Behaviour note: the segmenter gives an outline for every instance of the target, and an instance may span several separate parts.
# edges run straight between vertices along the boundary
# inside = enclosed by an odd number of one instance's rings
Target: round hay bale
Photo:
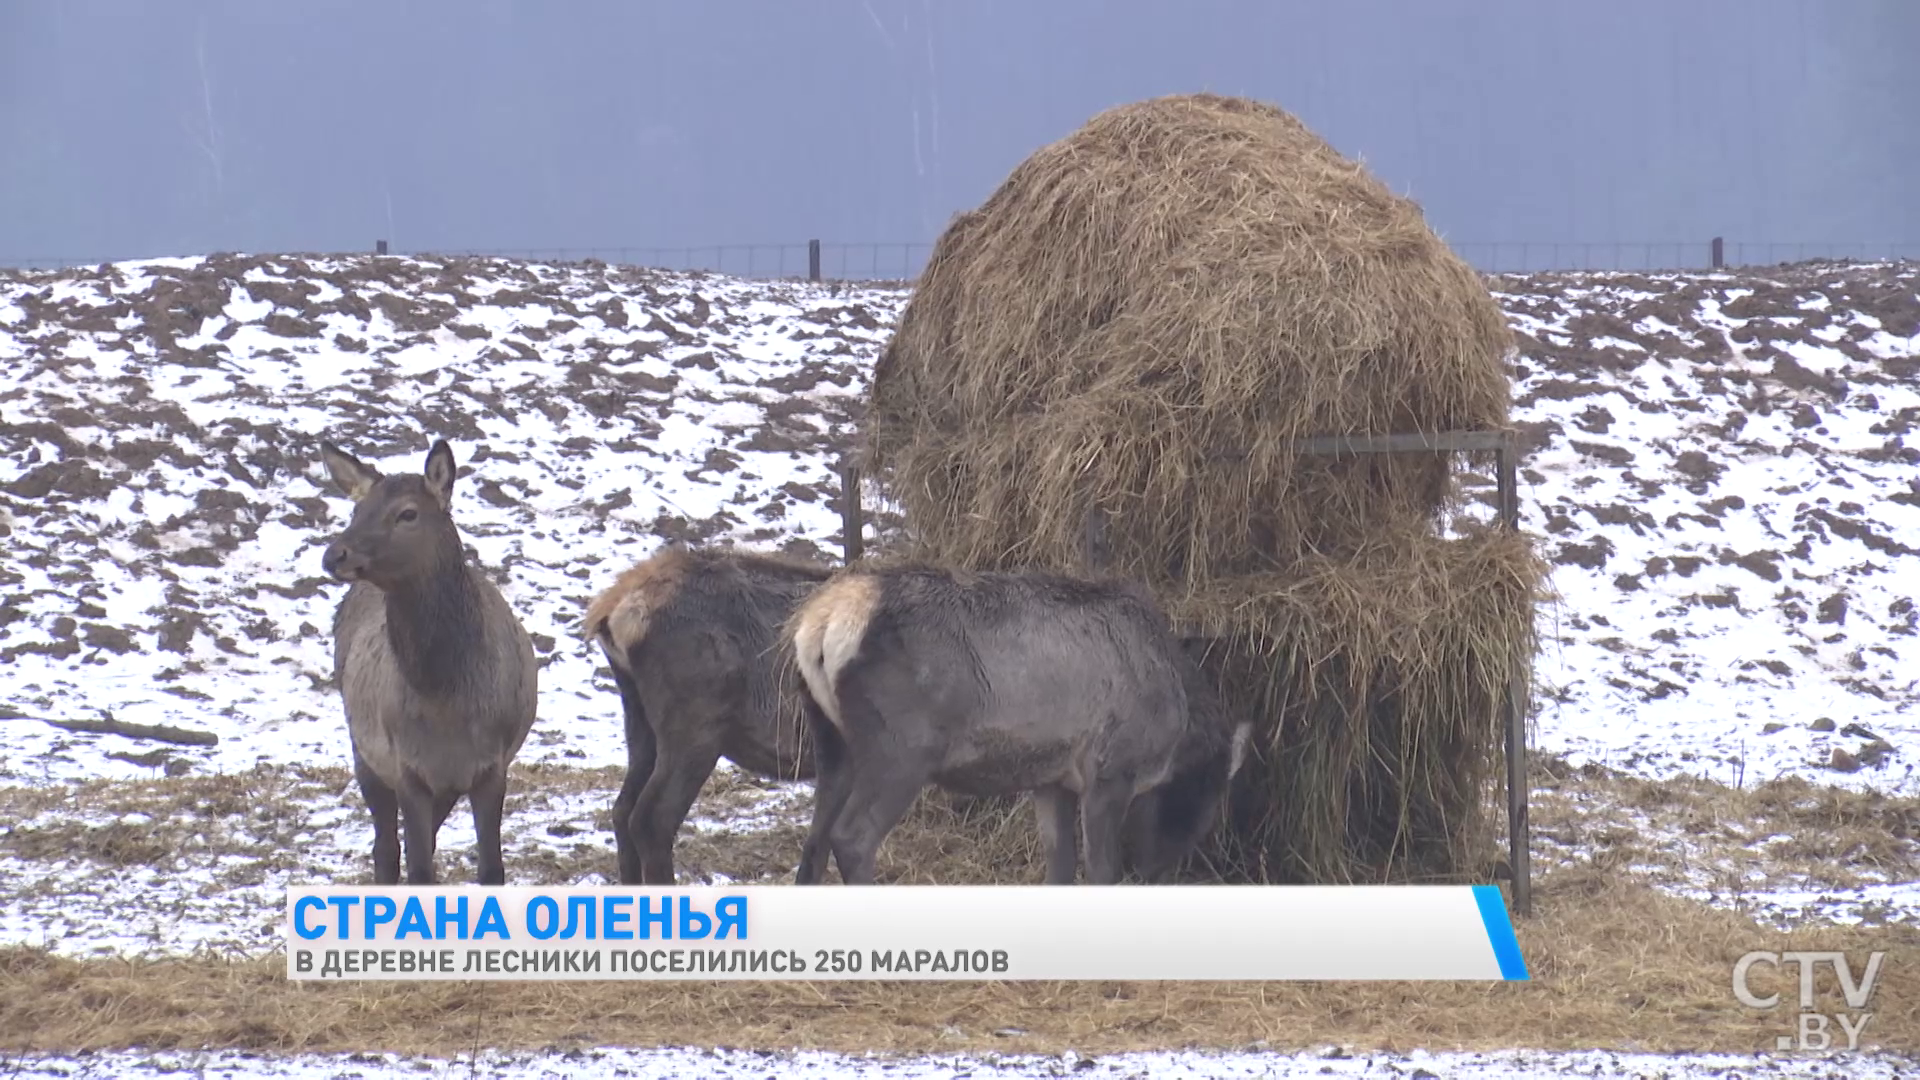
[[[1484,876],[1487,816],[1509,687],[1529,671],[1542,564],[1524,537],[1489,529],[1443,540],[1435,524],[1455,500],[1451,455],[1431,452],[1334,458],[1300,453],[1300,437],[1502,429],[1508,427],[1510,329],[1480,277],[1431,233],[1421,214],[1278,107],[1205,94],[1163,98],[1112,109],[1021,163],[982,206],[955,219],[941,238],[874,372],[863,433],[868,466],[902,512],[906,554],[971,568],[1084,568],[1093,508],[1104,512],[1103,569],[1149,583],[1190,636],[1212,639],[1207,661],[1230,709],[1258,724],[1256,752],[1236,782],[1226,828],[1194,860],[1212,875],[1274,882]]]
[[[1537,641],[1534,616],[1547,568],[1524,535],[1480,527],[1456,539],[1405,533],[1341,559],[1309,556],[1287,574],[1257,575],[1208,583],[1169,601],[1170,614],[1192,635],[1210,641],[1206,665],[1238,714],[1255,719],[1263,736],[1234,784],[1226,822],[1203,853],[1214,870],[1246,881],[1485,880],[1492,833],[1487,811],[1497,790],[1509,696],[1518,675],[1524,696]]]
[[[915,533],[957,563],[1075,563],[1088,502],[1116,512],[1114,547],[1139,559],[1114,568],[1158,579],[1283,569],[1306,551],[1333,551],[1400,519],[1430,520],[1450,494],[1443,454],[1299,458],[1288,443],[1300,436],[1503,428],[1511,397],[1504,359],[1513,337],[1480,277],[1432,234],[1415,204],[1394,194],[1280,108],[1205,94],[1164,98],[1112,109],[1021,163],[982,206],[957,218],[940,238],[874,374],[864,430],[867,464],[886,480]]]

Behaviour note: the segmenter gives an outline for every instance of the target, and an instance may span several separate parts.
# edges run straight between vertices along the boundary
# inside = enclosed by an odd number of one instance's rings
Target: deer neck
[[[431,573],[386,594],[386,610],[389,641],[405,679],[418,692],[428,696],[442,696],[452,692],[471,665],[483,637],[480,596],[463,559],[445,559]]]

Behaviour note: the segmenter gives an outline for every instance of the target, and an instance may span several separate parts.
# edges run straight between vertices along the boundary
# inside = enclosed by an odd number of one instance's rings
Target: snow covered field
[[[345,732],[325,683],[332,668],[326,629],[341,591],[319,571],[320,549],[351,508],[327,484],[315,448],[323,435],[387,471],[421,468],[430,432],[450,438],[463,469],[456,512],[471,545],[536,635],[543,662],[540,723],[521,761],[622,762],[621,730],[574,628],[590,595],[663,537],[836,547],[838,480],[823,449],[842,437],[899,293],[491,264],[446,272],[406,260],[301,263],[269,259],[193,271],[194,260],[124,265],[112,273],[0,279],[0,490],[9,550],[0,566],[0,655],[10,668],[6,707],[33,717],[173,724],[218,735],[220,745],[190,757],[195,769],[237,769],[263,762],[345,761]],[[97,775],[148,776],[152,767],[109,755],[145,747],[9,720],[0,780],[42,783]]]
[[[1548,535],[1563,603],[1542,668],[1550,699],[1542,703],[1538,746],[1654,775],[1683,770],[1747,785],[1787,773],[1896,791],[1918,791],[1913,757],[1920,728],[1920,613],[1915,609],[1920,527],[1920,446],[1907,443],[1920,418],[1920,284],[1908,268],[1809,269],[1740,278],[1586,275],[1549,290],[1510,280],[1495,287],[1517,330],[1530,338],[1517,387],[1518,417],[1541,443],[1525,462],[1525,526]]]
[[[330,673],[329,623],[341,589],[321,576],[318,551],[350,509],[325,483],[315,443],[323,435],[386,470],[418,469],[432,436],[449,437],[461,466],[455,516],[533,633],[542,659],[541,710],[509,813],[509,873],[587,882],[613,868],[606,807],[624,761],[617,697],[574,628],[591,594],[667,538],[839,553],[834,458],[849,445],[868,370],[906,293],[880,286],[752,282],[617,268],[395,258],[232,257],[0,276],[0,870],[0,939],[72,953],[201,948],[252,955],[274,946],[287,882],[366,877],[371,829],[343,770],[348,748]],[[1736,276],[1571,274],[1495,281],[1522,343],[1515,411],[1530,441],[1522,472],[1523,526],[1543,539],[1562,601],[1546,612],[1535,749],[1622,778],[1700,777],[1744,789],[1784,776],[1845,790],[1920,796],[1920,538],[1920,268],[1885,266],[1796,266]],[[1913,836],[1888,839],[1899,859],[1859,856],[1845,886],[1762,874],[1736,893],[1765,912],[1853,920],[1920,920]],[[809,792],[726,774],[702,797],[692,872],[727,878],[726,848],[802,819]],[[1264,1056],[1154,1065],[1155,1074],[1509,1075],[1496,1060],[1300,1060]],[[1104,1058],[1097,1066],[893,1063],[888,1075],[1141,1075],[1148,1065]],[[23,1075],[173,1074],[137,1056],[23,1063]],[[1677,817],[1604,807],[1616,825],[1680,852],[1698,841]],[[217,745],[185,745],[56,726],[104,720],[208,733]],[[1689,864],[1661,884],[1726,903],[1728,868]],[[1603,1055],[1540,1066],[1557,1075],[1639,1076],[1633,1059]],[[389,1075],[379,1063],[314,1061],[256,1075]],[[568,1075],[667,1075],[614,1054]],[[440,835],[444,855],[465,858],[473,832],[463,809]],[[853,1065],[826,1059],[781,1063],[786,1075],[853,1075]],[[1722,1062],[1716,1075],[1842,1075]],[[735,1065],[702,1058],[701,1073],[766,1072],[751,1054]],[[1755,828],[1754,851],[1793,840]],[[1545,835],[1542,850],[1579,849],[1585,842]],[[1846,1076],[1901,1076],[1861,1061]],[[254,1068],[206,1058],[206,1075]]]
[[[838,552],[833,456],[847,444],[867,371],[905,292],[487,261],[257,259],[173,260],[0,280],[0,530],[0,655],[10,668],[3,706],[26,717],[170,724],[218,735],[219,746],[169,752],[195,770],[345,759],[345,734],[327,687],[327,623],[340,591],[319,573],[318,550],[349,508],[326,484],[313,447],[325,435],[390,470],[418,468],[431,433],[450,437],[463,466],[458,513],[472,545],[538,635],[544,663],[540,723],[524,760],[601,765],[621,761],[617,710],[574,628],[586,600],[624,564],[672,537]],[[1524,463],[1524,526],[1546,537],[1564,604],[1551,612],[1537,746],[1653,775],[1683,770],[1752,783],[1784,773],[1911,792],[1920,637],[1911,583],[1920,525],[1920,449],[1903,441],[1920,418],[1914,270],[1882,267],[1784,271],[1780,280],[1594,274],[1498,284],[1515,327],[1533,339],[1521,360],[1516,413],[1538,442]],[[155,747],[14,718],[5,723],[0,779],[21,784],[153,773],[126,756]]]

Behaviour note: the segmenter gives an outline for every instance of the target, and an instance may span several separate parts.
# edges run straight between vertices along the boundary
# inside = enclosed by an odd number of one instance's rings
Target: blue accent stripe
[[[1489,940],[1499,966],[1503,980],[1516,981],[1530,981],[1530,976],[1515,935],[1499,886],[1490,884],[1472,886]]]

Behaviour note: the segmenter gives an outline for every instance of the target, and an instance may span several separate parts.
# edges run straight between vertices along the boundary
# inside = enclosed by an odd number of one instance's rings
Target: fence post
[[[1105,570],[1107,562],[1108,518],[1106,512],[1097,505],[1088,509],[1083,525],[1082,548],[1083,561],[1088,571],[1097,574]]]
[[[1716,270],[1724,268],[1724,243],[1723,238],[1716,236],[1711,240],[1711,267]]]
[[[860,495],[860,470],[857,464],[843,461],[840,468],[842,490],[841,498],[843,561],[850,566],[862,557],[864,552],[863,519]]]
[[[819,239],[811,239],[808,243],[808,281],[817,282],[821,281],[821,247]]]
[[[384,239],[380,239],[376,241],[375,254],[383,256],[388,254],[388,241]]]
[[[1509,864],[1514,914],[1522,918],[1531,916],[1529,795],[1530,785],[1526,739],[1526,707],[1525,680],[1517,670],[1510,679],[1505,707],[1508,811],[1509,821]],[[1501,526],[1508,531],[1518,530],[1517,465],[1517,448],[1510,435],[1496,451],[1497,500]]]

